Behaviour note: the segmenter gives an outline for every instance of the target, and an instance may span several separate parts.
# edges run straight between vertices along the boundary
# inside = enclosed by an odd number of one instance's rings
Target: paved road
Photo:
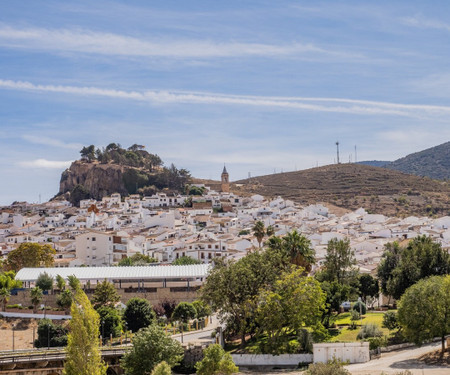
[[[420,348],[408,349],[383,354],[381,358],[377,359],[361,364],[354,364],[345,367],[354,375],[380,375],[382,371],[386,374],[394,374],[405,370],[409,370],[415,375],[450,375],[450,366],[429,366],[417,360],[418,357],[432,350],[440,349],[441,345],[440,341],[432,344],[425,345]]]

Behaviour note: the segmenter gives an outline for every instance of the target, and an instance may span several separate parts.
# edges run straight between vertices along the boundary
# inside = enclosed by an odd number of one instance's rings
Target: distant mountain
[[[313,204],[321,202],[352,210],[362,207],[374,213],[379,213],[391,216],[428,215],[450,215],[450,185],[445,182],[438,181],[425,177],[420,177],[391,170],[359,164],[348,164],[331,165],[299,171],[268,175],[237,181],[232,186],[232,192],[245,195],[258,194],[268,197],[274,197],[281,196],[301,204]]]
[[[379,167],[384,167],[388,164],[392,162],[388,161],[382,161],[376,160],[372,160],[370,161],[363,161],[357,162],[357,164],[368,165],[368,166]]]
[[[450,179],[450,142],[447,142],[440,145],[415,153],[408,155],[393,162],[389,163],[384,166],[386,168],[420,176],[424,176],[436,179]]]

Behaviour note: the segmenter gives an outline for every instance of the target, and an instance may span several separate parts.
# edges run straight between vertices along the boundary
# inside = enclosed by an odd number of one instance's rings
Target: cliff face
[[[126,171],[127,167],[111,164],[88,163],[80,161],[76,161],[71,164],[70,168],[66,169],[61,176],[59,194],[64,194],[73,190],[76,185],[83,185],[92,198],[99,200],[106,196],[116,192],[126,195],[128,193],[123,180],[123,173]]]

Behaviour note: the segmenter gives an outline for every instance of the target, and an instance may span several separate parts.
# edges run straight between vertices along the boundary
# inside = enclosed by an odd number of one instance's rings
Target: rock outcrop
[[[59,194],[64,194],[68,192],[72,192],[77,185],[82,185],[89,193],[92,198],[99,200],[106,196],[116,192],[127,195],[128,193],[124,183],[123,175],[127,169],[132,169],[134,168],[112,164],[89,163],[81,161],[76,161],[71,164],[70,168],[66,169],[61,176]]]

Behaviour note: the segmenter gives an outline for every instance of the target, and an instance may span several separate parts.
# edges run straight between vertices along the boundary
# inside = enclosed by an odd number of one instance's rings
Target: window
[[[204,259],[204,253],[202,251],[201,255],[201,259]]]
[[[92,241],[96,241],[96,237],[92,237]]]
[[[211,245],[209,243],[208,248],[209,249],[211,249]]]
[[[211,259],[212,258],[211,253],[208,253],[208,259]]]

